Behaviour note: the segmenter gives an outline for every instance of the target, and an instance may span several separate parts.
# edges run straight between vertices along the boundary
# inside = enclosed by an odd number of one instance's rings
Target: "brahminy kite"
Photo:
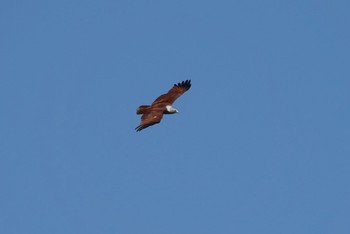
[[[178,113],[178,110],[173,107],[172,105],[177,98],[190,89],[191,85],[191,80],[187,80],[174,85],[167,93],[160,96],[150,105],[142,105],[137,108],[136,113],[138,114],[142,114],[140,125],[134,129],[138,132],[152,125],[160,123],[161,120],[164,114],[173,114]]]

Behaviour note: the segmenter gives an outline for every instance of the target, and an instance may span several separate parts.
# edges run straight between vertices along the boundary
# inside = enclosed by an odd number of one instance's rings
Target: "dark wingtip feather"
[[[138,126],[134,129],[138,132],[142,130],[142,126],[140,125]]]
[[[177,84],[174,84],[175,87],[183,87],[187,89],[187,90],[190,89],[191,85],[191,80],[186,80],[184,81],[183,81]]]

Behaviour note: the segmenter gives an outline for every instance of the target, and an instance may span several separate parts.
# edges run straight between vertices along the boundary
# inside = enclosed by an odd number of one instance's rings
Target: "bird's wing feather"
[[[139,126],[135,128],[137,132],[138,131],[142,131],[141,130],[146,128],[155,124],[158,124],[161,120],[163,116],[163,110],[161,109],[154,109],[142,115],[141,120],[141,122]]]
[[[174,84],[174,85],[167,93],[160,96],[152,103],[152,105],[156,105],[158,104],[165,103],[170,105],[179,97],[184,93],[190,89],[191,85],[191,80],[188,80],[184,81],[180,82],[182,83]]]

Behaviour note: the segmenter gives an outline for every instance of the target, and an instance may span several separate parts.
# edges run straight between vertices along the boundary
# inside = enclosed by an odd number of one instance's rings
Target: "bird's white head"
[[[167,114],[174,114],[180,112],[172,106],[170,105],[168,105],[166,106]]]

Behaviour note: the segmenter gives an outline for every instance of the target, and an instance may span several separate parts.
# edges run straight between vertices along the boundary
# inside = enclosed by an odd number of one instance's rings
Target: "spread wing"
[[[161,120],[163,116],[163,109],[154,109],[148,112],[143,114],[141,118],[141,122],[139,126],[135,128],[137,132],[141,131],[141,130],[153,125],[156,124],[160,123]]]
[[[170,105],[179,97],[188,90],[190,89],[191,85],[191,80],[188,80],[184,81],[180,82],[182,83],[174,84],[174,85],[167,93],[160,96],[152,103],[152,106],[155,105],[162,103],[165,103]]]

